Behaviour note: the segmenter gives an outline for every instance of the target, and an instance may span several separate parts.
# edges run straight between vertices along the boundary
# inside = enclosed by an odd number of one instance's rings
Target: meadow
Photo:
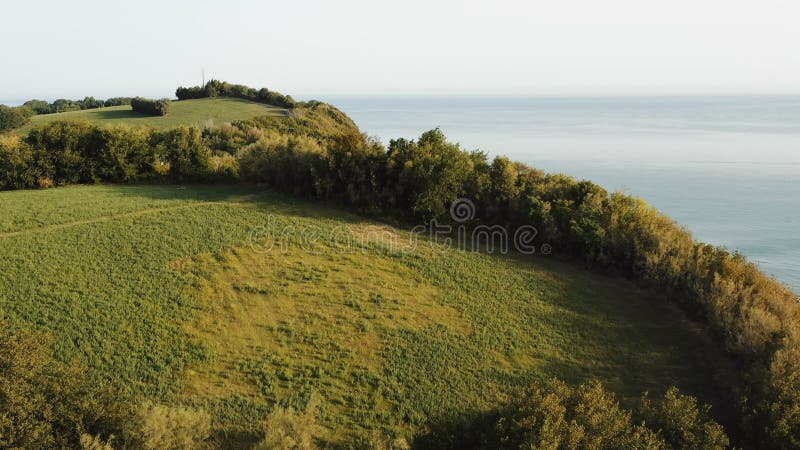
[[[27,124],[14,131],[19,134],[26,134],[32,128],[55,121],[68,120],[85,120],[103,126],[128,125],[128,126],[151,127],[164,130],[180,125],[192,125],[201,127],[215,125],[220,125],[238,120],[244,120],[259,116],[278,115],[286,115],[285,109],[235,98],[210,98],[204,99],[185,100],[172,103],[169,114],[162,117],[150,116],[133,111],[129,105],[108,107],[33,116]]]
[[[730,400],[720,386],[732,386],[733,367],[702,327],[686,318],[661,292],[645,289],[627,280],[590,271],[552,257],[528,257],[466,252],[423,241],[411,249],[395,247],[369,234],[370,227],[379,227],[402,243],[411,239],[409,234],[317,202],[299,200],[244,184],[235,186],[105,185],[0,193],[0,310],[12,326],[41,329],[53,335],[55,358],[85,365],[92,376],[109,381],[137,400],[189,405],[211,412],[216,438],[228,446],[256,442],[261,434],[258,425],[275,405],[303,408],[313,395],[321,402],[319,422],[327,429],[325,440],[332,447],[355,441],[375,431],[405,437],[462,422],[505,402],[518,386],[557,377],[573,384],[598,378],[627,405],[645,390],[659,396],[672,385],[715,406],[712,413],[725,424]],[[182,100],[178,105],[222,100]]]

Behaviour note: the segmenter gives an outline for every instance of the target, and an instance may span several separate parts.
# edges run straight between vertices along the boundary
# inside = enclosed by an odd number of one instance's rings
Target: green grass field
[[[95,375],[113,382],[137,398],[195,405],[211,411],[215,429],[228,446],[257,438],[258,425],[275,403],[302,407],[313,393],[322,401],[321,418],[334,445],[374,430],[408,436],[428,423],[446,422],[499,405],[514,388],[532,380],[559,377],[573,383],[598,378],[627,401],[647,390],[658,395],[672,385],[722,406],[717,389],[730,366],[703,332],[654,292],[642,290],[626,280],[595,274],[549,257],[517,257],[465,252],[422,242],[412,249],[393,246],[373,232],[376,225],[398,243],[408,243],[410,235],[316,203],[299,201],[246,186],[89,186],[0,193],[0,309],[12,325],[33,327],[52,332],[58,359],[83,363]]]
[[[282,115],[286,113],[284,109],[233,98],[215,98],[177,101],[172,102],[169,114],[162,117],[149,116],[132,111],[130,106],[111,107],[34,116],[28,124],[15,131],[20,134],[25,134],[33,127],[56,120],[86,120],[99,124],[110,126],[117,125],[146,126],[165,129],[180,125],[195,125],[199,126],[216,125],[263,115]]]

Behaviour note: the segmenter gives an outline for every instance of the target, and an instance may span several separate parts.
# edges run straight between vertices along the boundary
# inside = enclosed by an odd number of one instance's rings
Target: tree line
[[[23,105],[16,107],[12,107],[4,105],[0,105],[0,133],[20,127],[28,123],[32,116],[37,115],[92,109],[104,107],[126,105],[131,103],[131,98],[127,97],[116,97],[105,100],[97,100],[93,97],[86,97],[82,100],[76,100],[58,99],[51,103],[41,100],[32,100],[26,101]]]
[[[179,100],[221,97],[230,97],[239,98],[255,102],[286,108],[293,108],[296,103],[292,97],[273,91],[271,91],[266,88],[256,89],[243,85],[230,83],[217,80],[210,80],[204,86],[184,87],[178,87],[175,94]]]
[[[99,108],[106,107],[128,105],[131,101],[131,97],[113,97],[105,100],[96,99],[90,95],[82,100],[57,99],[51,103],[46,101],[34,99],[26,102],[22,105],[29,107],[37,114],[48,114]]]
[[[743,384],[731,387],[739,401],[743,441],[766,448],[791,448],[800,446],[800,308],[796,295],[737,253],[695,241],[688,231],[640,199],[620,193],[610,193],[598,185],[559,174],[550,174],[504,157],[489,158],[485,152],[462,150],[435,128],[416,139],[393,139],[387,147],[361,133],[347,116],[324,102],[299,103],[290,117],[261,117],[213,128],[180,127],[165,131],[124,128],[103,129],[86,123],[55,122],[32,130],[27,137],[0,137],[0,190],[77,183],[109,182],[239,180],[263,184],[294,195],[327,199],[375,216],[388,217],[407,223],[428,219],[449,220],[448,209],[453,199],[470,197],[479,210],[471,225],[536,226],[540,242],[550,244],[556,253],[598,269],[613,271],[664,290],[687,312],[710,327],[727,352],[739,359],[744,373]]]

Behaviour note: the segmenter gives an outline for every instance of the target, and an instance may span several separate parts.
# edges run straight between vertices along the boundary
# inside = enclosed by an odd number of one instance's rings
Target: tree
[[[5,105],[0,105],[0,132],[2,132],[19,127],[27,123],[34,114],[33,110],[27,106],[15,107],[9,107]]]

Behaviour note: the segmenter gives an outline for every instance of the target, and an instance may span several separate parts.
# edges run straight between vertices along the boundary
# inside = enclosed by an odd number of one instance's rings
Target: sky
[[[207,79],[212,78],[276,90],[303,100],[317,96],[576,95],[707,95],[800,93],[800,2],[793,0],[602,0],[384,1],[368,0],[305,1],[162,1],[138,0],[134,2],[9,0],[3,2],[0,31],[0,100],[94,96],[100,98],[118,95],[172,96],[177,85],[200,85],[202,68]]]

